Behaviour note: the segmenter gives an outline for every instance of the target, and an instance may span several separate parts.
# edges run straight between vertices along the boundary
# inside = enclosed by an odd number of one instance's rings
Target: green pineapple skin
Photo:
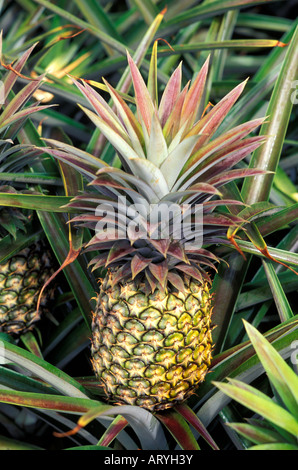
[[[144,284],[136,285],[136,281],[120,282],[113,286],[114,273],[109,271],[102,283],[98,297],[96,309],[93,316],[92,327],[91,360],[95,374],[103,387],[108,400],[115,403],[140,406],[150,411],[158,411],[172,407],[186,400],[204,379],[211,365],[212,345],[211,332],[213,328],[211,321],[212,309],[208,283],[203,285],[198,281],[186,278],[185,292],[182,293],[173,288],[163,293],[156,288],[153,294],[145,293]]]
[[[47,289],[41,299],[39,312],[36,311],[38,297],[41,289],[45,283],[54,272],[52,256],[42,241],[38,241],[13,256],[7,261],[0,265],[0,332],[16,335],[23,334],[33,329],[36,323],[53,297],[54,289]]]

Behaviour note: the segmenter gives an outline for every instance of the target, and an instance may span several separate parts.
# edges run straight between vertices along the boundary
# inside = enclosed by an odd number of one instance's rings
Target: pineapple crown
[[[85,80],[72,80],[86,98],[93,110],[80,106],[116,150],[121,162],[121,168],[112,167],[103,161],[70,145],[46,138],[49,145],[48,152],[53,156],[71,165],[88,179],[90,190],[75,197],[68,206],[76,209],[80,214],[71,221],[97,231],[84,250],[99,252],[91,262],[94,270],[100,267],[118,268],[114,283],[126,277],[145,279],[152,291],[157,287],[164,289],[169,281],[176,289],[183,289],[182,277],[189,276],[202,282],[209,278],[205,270],[205,266],[214,268],[214,262],[219,261],[213,253],[202,246],[191,243],[185,234],[178,239],[175,235],[175,210],[169,222],[167,236],[153,236],[163,224],[163,220],[152,217],[152,205],[178,208],[180,218],[186,225],[191,236],[207,245],[220,242],[228,227],[243,224],[244,220],[230,213],[220,211],[220,206],[243,204],[238,201],[223,199],[220,190],[223,185],[236,179],[263,173],[256,169],[231,169],[264,142],[264,136],[249,136],[264,120],[259,118],[242,124],[214,138],[214,134],[243,90],[246,82],[241,83],[207,112],[204,103],[204,94],[209,62],[208,57],[192,84],[188,84],[182,89],[182,64],[180,63],[171,76],[158,103],[157,82],[157,42],[155,42],[152,52],[147,85],[129,52],[127,56],[135,95],[136,114],[118,91],[103,79],[107,90],[114,103],[112,108]],[[132,230],[131,226],[137,219],[142,230]],[[200,208],[204,226],[196,216]],[[111,221],[110,231],[102,228]]]
[[[34,113],[48,107],[49,106],[39,106],[37,102],[27,105],[29,100],[39,87],[44,76],[42,75],[34,79],[28,78],[21,73],[29,58],[35,46],[34,45],[20,56],[12,67],[11,63],[7,65],[2,61],[2,31],[0,34],[0,56],[1,68],[6,71],[1,75],[0,90],[0,171],[1,175],[0,186],[0,192],[15,192],[18,190],[11,184],[5,184],[12,179],[13,174],[21,171],[39,154],[37,150],[28,145],[22,144],[15,144],[14,141],[18,133],[28,118]],[[17,230],[25,230],[26,222],[28,218],[19,210],[14,208],[0,206],[0,239],[9,233],[15,238]],[[12,90],[19,76],[30,81],[24,86],[15,95]]]

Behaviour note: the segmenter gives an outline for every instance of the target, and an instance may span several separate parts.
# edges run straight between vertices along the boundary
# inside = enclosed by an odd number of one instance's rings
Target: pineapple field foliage
[[[36,306],[40,295],[54,292],[53,300],[37,319],[21,331],[0,328],[0,449],[91,449],[222,450],[265,449],[297,450],[298,421],[297,372],[298,344],[297,287],[298,201],[297,178],[298,30],[294,1],[231,0],[227,1],[111,1],[82,0],[50,2],[46,0],[0,1],[0,27],[2,34],[0,78],[7,93],[0,109],[0,254],[1,318],[5,313],[24,269],[30,288],[39,280],[39,288],[30,294]],[[131,125],[145,141],[125,142],[137,154],[149,148],[148,160],[159,157],[162,140],[155,121],[156,139],[146,146],[146,109],[151,105],[143,88],[137,97],[136,85],[141,86],[133,63],[137,65],[152,97],[158,97],[159,102],[174,71],[181,74],[181,89],[196,79],[207,61],[209,67],[198,113],[210,126],[210,152],[214,141],[228,146],[225,136],[233,137],[236,127],[245,144],[242,157],[230,157],[236,174],[219,188],[225,205],[215,204],[217,219],[234,222],[222,225],[217,237],[207,239],[205,262],[216,265],[207,269],[211,282],[212,306],[212,359],[206,356],[209,372],[184,401],[166,409],[147,410],[133,400],[132,405],[107,400],[92,366],[91,354],[98,355],[97,345],[91,346],[92,329],[98,329],[102,314],[91,318],[100,305],[103,310],[112,301],[103,298],[110,282],[106,272],[104,247],[93,244],[94,228],[84,211],[95,208],[89,198],[99,198],[98,188],[108,189],[114,175],[128,186],[137,182],[124,176],[126,155],[118,145],[121,126],[107,110],[118,104],[117,112],[126,110]],[[47,286],[32,264],[26,255],[36,243],[46,243],[49,256],[44,262],[54,278]],[[223,98],[232,94],[235,98],[219,123],[211,119]],[[174,173],[183,171],[189,160],[181,161],[175,157],[164,173],[169,185]],[[149,164],[143,174],[135,159],[135,171],[145,183],[142,188],[149,192],[154,183],[148,184],[154,170]],[[159,289],[165,278],[164,270],[157,272],[146,275]],[[179,288],[181,281],[174,266],[168,278]],[[210,182],[207,204],[220,198]],[[145,125],[138,127],[132,116],[141,117]],[[195,100],[189,99],[189,116],[196,106]],[[22,253],[18,273],[13,260]],[[105,132],[108,122],[117,132]],[[206,347],[209,352],[210,335],[206,333]],[[206,186],[192,189],[205,194]],[[68,224],[70,219],[76,219],[82,225]],[[142,300],[153,295],[143,290]],[[206,175],[216,181],[216,176],[207,171]],[[165,131],[168,146],[172,136]],[[205,143],[197,150],[204,155]],[[205,271],[197,270],[196,276],[204,276]],[[171,131],[179,123],[173,119]],[[126,245],[125,256],[132,257]],[[81,252],[82,244],[90,246]]]

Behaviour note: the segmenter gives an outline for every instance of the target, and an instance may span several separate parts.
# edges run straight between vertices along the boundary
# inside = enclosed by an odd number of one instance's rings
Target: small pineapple
[[[53,265],[53,258],[45,243],[41,240],[25,248],[5,262],[0,264],[0,332],[16,335],[23,334],[32,329],[48,305],[53,295],[53,289],[47,290],[41,299],[41,307],[37,313],[36,309],[38,296],[41,289],[47,280],[54,272]]]
[[[211,279],[207,270],[219,261],[213,253],[197,242],[203,237],[204,246],[220,243],[229,226],[234,226],[244,221],[231,213],[219,212],[220,205],[228,207],[240,202],[221,199],[220,187],[234,179],[262,173],[257,170],[230,169],[264,142],[260,136],[246,137],[261,124],[262,118],[248,122],[212,139],[215,132],[243,90],[245,82],[239,85],[206,113],[204,103],[204,90],[208,68],[208,58],[192,84],[181,89],[182,71],[181,63],[171,76],[158,104],[157,88],[154,81],[156,76],[156,46],[155,42],[147,86],[129,53],[128,58],[135,94],[136,115],[113,87],[104,81],[114,103],[114,109],[110,108],[102,97],[86,82],[73,80],[95,110],[83,109],[116,150],[123,168],[114,168],[90,154],[54,140],[48,140],[50,154],[76,168],[90,181],[90,191],[76,197],[69,205],[81,214],[72,220],[97,232],[84,249],[97,252],[92,261],[93,269],[106,268],[107,273],[101,284],[92,323],[92,362],[95,373],[104,389],[109,400],[116,403],[140,406],[152,411],[162,410],[181,403],[190,396],[204,379],[211,363],[212,347],[212,317]],[[163,218],[154,217],[154,208],[173,208],[174,203],[186,231],[177,236],[177,213],[173,214],[165,225]],[[201,208],[204,225],[195,217]]]
[[[0,262],[0,332],[16,335],[24,333],[33,328],[34,324],[38,321],[43,308],[53,294],[52,289],[42,296],[40,313],[36,311],[37,301],[41,288],[45,282],[54,272],[54,260],[44,240],[39,240],[25,247],[9,258],[3,254],[2,246],[7,246],[8,242],[13,252],[13,239],[17,239],[18,233],[25,232],[31,218],[19,209],[0,206],[0,259],[5,261]],[[25,165],[29,163],[31,157],[34,157],[36,152],[30,150],[24,145],[15,143],[18,132],[30,114],[45,108],[34,104],[26,107],[24,106],[41,84],[42,77],[30,81],[14,96],[12,92],[12,88],[31,54],[33,46],[21,56],[12,67],[2,65],[9,70],[1,76],[0,131],[0,173],[8,175],[24,170]],[[6,181],[0,181],[0,192],[17,192],[16,188],[5,185]],[[0,35],[0,56],[1,52],[2,35]]]

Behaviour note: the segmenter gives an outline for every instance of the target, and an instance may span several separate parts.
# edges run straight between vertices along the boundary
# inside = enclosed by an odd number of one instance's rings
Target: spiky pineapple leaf
[[[259,331],[247,322],[245,322],[245,328],[260,360],[267,373],[269,378],[272,383],[287,407],[298,420],[298,377],[293,370],[282,358],[275,349],[264,337]]]
[[[155,449],[166,449],[167,446],[163,430],[159,422],[154,415],[142,408],[135,406],[124,405],[120,406],[113,406],[102,404],[96,406],[98,407],[90,407],[90,409],[79,418],[77,425],[74,429],[67,433],[63,433],[63,436],[75,434],[77,432],[95,419],[100,417],[120,415],[126,419],[135,431],[141,441],[142,449],[145,450],[154,448]]]
[[[280,439],[279,433],[268,428],[250,424],[244,423],[228,423],[229,427],[245,437],[253,443],[257,444],[278,443]]]
[[[291,97],[293,91],[292,84],[297,76],[298,47],[298,26],[297,26],[286,52],[286,54],[267,109],[266,115],[270,117],[262,126],[260,132],[263,135],[267,135],[268,137],[264,145],[255,151],[250,162],[250,167],[257,167],[275,172],[279,162],[280,156],[288,125],[293,104]],[[244,200],[250,204],[254,202],[263,201],[268,199],[273,180],[273,174],[268,174],[257,178],[252,182],[245,182],[242,189],[242,193]],[[282,113],[278,112],[282,109]]]
[[[181,414],[177,413],[177,412],[174,408],[163,413],[155,413],[158,418],[166,427],[170,432],[182,450],[201,450],[196,440],[187,423]]]
[[[73,397],[81,398],[89,400],[85,390],[75,379],[71,378],[68,374],[64,373],[59,369],[31,353],[21,348],[6,341],[3,341],[5,359],[19,365],[19,367],[23,368],[51,385],[63,394]],[[9,397],[9,391],[2,396]],[[24,402],[26,399],[24,396],[23,398]]]
[[[297,436],[298,430],[298,421],[286,410],[282,407],[276,404],[268,397],[263,393],[252,387],[237,380],[231,379],[230,378],[229,383],[222,383],[214,382],[215,385],[224,393],[265,418],[269,421],[285,430],[295,436]]]

